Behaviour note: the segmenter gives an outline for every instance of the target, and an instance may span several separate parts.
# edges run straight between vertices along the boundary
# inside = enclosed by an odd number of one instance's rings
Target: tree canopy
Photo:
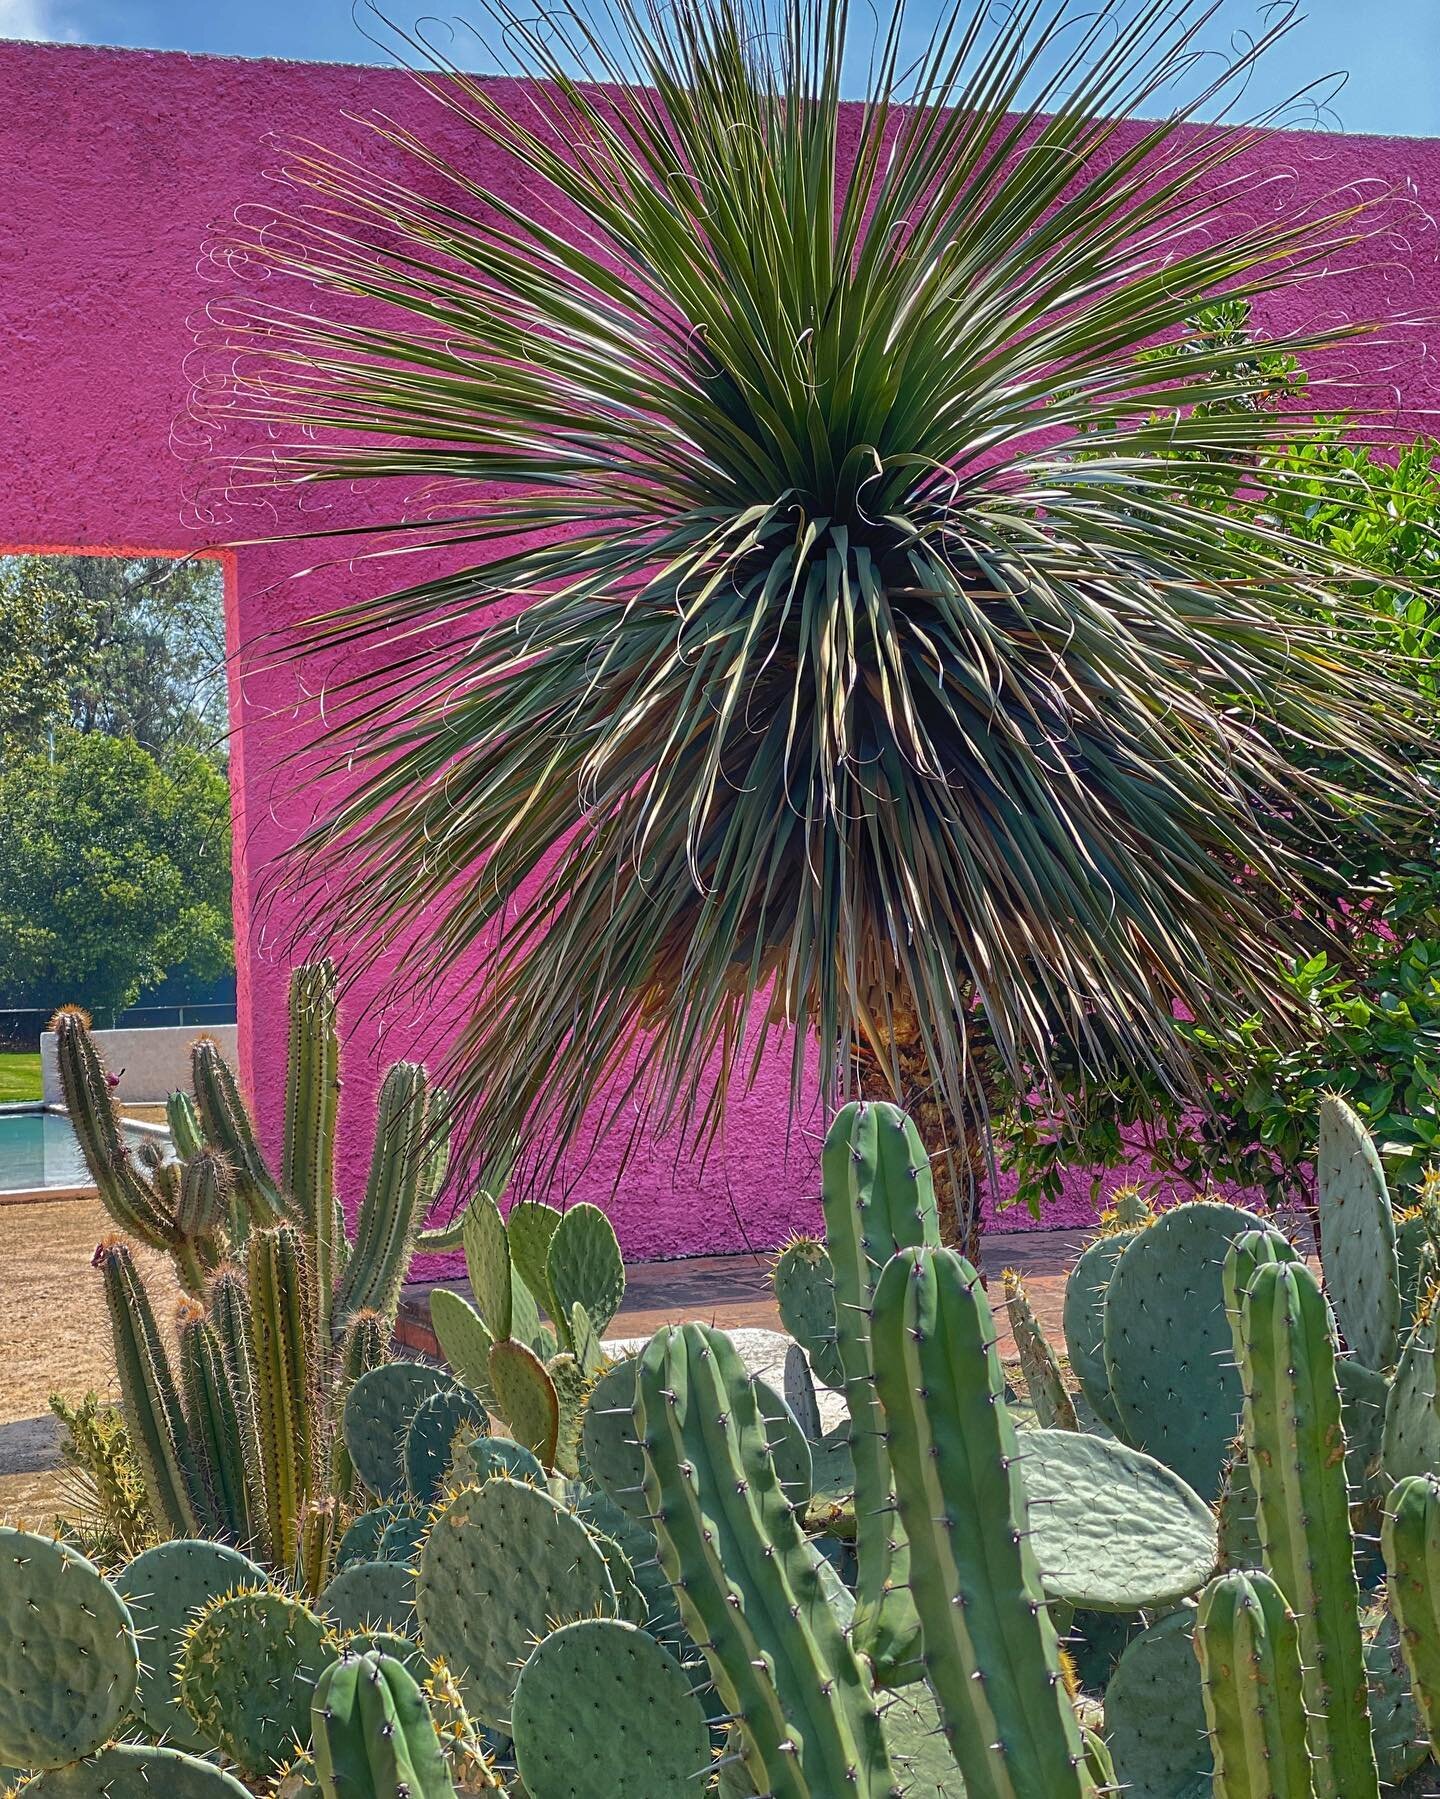
[[[229,798],[226,778],[207,757],[183,745],[172,748],[163,763],[133,739],[64,729],[46,746],[7,756],[0,768],[0,1006],[49,1008],[68,1001],[122,1009],[169,973],[181,971],[210,982],[233,967]]]

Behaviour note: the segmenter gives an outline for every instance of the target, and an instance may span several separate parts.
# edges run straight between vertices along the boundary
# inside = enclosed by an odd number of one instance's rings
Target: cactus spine
[[[834,1278],[837,1343],[851,1425],[850,1438],[855,1471],[858,1577],[856,1592],[855,1645],[871,1659],[882,1685],[919,1677],[919,1625],[909,1585],[905,1531],[896,1511],[870,1344],[870,1308],[879,1271],[898,1249],[939,1242],[938,1217],[927,1158],[914,1127],[893,1105],[856,1103],[842,1109],[827,1135],[822,1158],[823,1209]]]
[[[334,971],[328,960],[296,967],[291,976],[283,1174],[284,1188],[299,1218],[311,1260],[310,1294],[315,1310],[316,1341],[327,1342],[335,1277],[334,1143],[340,1083]]]
[[[186,1303],[177,1318],[178,1352],[182,1391],[209,1502],[210,1523],[215,1534],[236,1544],[249,1541],[251,1529],[246,1490],[246,1462],[244,1437],[220,1337],[198,1308]]]
[[[875,1288],[871,1332],[876,1382],[899,1509],[909,1542],[912,1592],[924,1635],[924,1670],[938,1701],[943,1729],[972,1799],[1013,1799],[1017,1794],[1079,1799],[1093,1792],[1074,1715],[1062,1679],[1059,1648],[1028,1534],[1018,1467],[1022,1451],[1003,1399],[1004,1383],[990,1310],[974,1268],[950,1250],[903,1249],[888,1262]]]
[[[1433,1748],[1440,1743],[1440,1480],[1433,1474],[1408,1476],[1392,1490],[1382,1527],[1383,1555],[1389,1575],[1388,1600],[1400,1628],[1402,1649],[1412,1680],[1413,1692]]]
[[[287,1207],[279,1185],[268,1166],[234,1076],[212,1039],[200,1037],[191,1047],[192,1080],[204,1138],[227,1158],[238,1196],[260,1226],[275,1224],[287,1215]]]
[[[1257,1265],[1241,1300],[1239,1361],[1244,1389],[1245,1435],[1266,1565],[1298,1620],[1310,1748],[1317,1799],[1375,1799],[1379,1780],[1366,1701],[1366,1681],[1335,1358],[1325,1300],[1313,1275],[1302,1263],[1279,1261]]]
[[[664,1571],[674,1587],[685,1625],[705,1656],[718,1692],[739,1726],[746,1768],[757,1791],[782,1799],[829,1799],[840,1794],[879,1799],[895,1786],[875,1707],[860,1661],[828,1599],[816,1560],[782,1491],[753,1389],[733,1347],[722,1334],[694,1323],[659,1331],[639,1360],[634,1420],[644,1453],[644,1485]]]
[[[427,1164],[428,1083],[424,1068],[404,1062],[392,1066],[381,1087],[378,1122],[367,1185],[362,1201],[352,1253],[336,1293],[330,1325],[340,1332],[354,1313],[365,1309],[389,1316],[394,1313],[413,1249]]]
[[[262,1474],[264,1509],[263,1545],[266,1556],[283,1567],[295,1556],[300,1514],[314,1491],[314,1448],[315,1315],[302,1238],[292,1225],[257,1233],[251,1238],[248,1263],[251,1337],[258,1451]]]
[[[1265,1573],[1236,1571],[1217,1577],[1203,1594],[1194,1633],[1214,1762],[1216,1799],[1308,1799],[1312,1791],[1298,1630],[1278,1585]]]

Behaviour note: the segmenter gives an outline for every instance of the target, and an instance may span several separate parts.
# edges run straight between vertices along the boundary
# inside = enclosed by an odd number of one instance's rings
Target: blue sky
[[[1350,77],[1334,99],[1331,126],[1353,131],[1440,136],[1440,0],[1308,0],[1307,15],[1248,96],[1246,103],[1279,101],[1311,78],[1342,70]],[[358,62],[385,60],[356,26],[349,0],[0,0],[0,35],[238,55]],[[1209,31],[1210,40],[1219,46],[1231,29],[1251,28],[1262,15],[1260,0],[1223,0],[1221,18]],[[385,10],[398,19],[450,13],[451,6],[387,0]],[[911,0],[917,16],[927,11],[927,0]]]

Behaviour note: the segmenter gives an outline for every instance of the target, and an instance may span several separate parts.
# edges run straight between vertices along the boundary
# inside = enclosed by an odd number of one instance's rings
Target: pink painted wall
[[[0,43],[0,439],[0,546],[189,553],[295,527],[300,514],[214,507],[203,442],[186,418],[193,325],[237,277],[206,250],[237,209],[267,198],[276,139],[298,134],[375,156],[373,140],[349,115],[385,110],[444,139],[454,133],[402,74],[382,70]],[[285,942],[306,921],[258,902],[261,876],[309,818],[314,797],[295,753],[313,724],[319,669],[302,681],[267,666],[267,638],[292,619],[373,589],[379,576],[318,547],[242,547],[226,555],[235,738],[236,894],[243,1068],[269,1132],[276,1132],[284,1053]],[[698,1168],[677,1142],[649,1142],[619,1179],[614,1146],[600,1148],[577,1172],[571,1195],[608,1205],[634,1257],[770,1245],[813,1218],[818,1117],[789,1122],[779,1064],[774,1077],[735,1102],[725,1137]],[[1396,230],[1362,268],[1311,293],[1314,308],[1363,317],[1418,311],[1437,300],[1435,235],[1426,209],[1440,192],[1440,142],[1290,134],[1270,140],[1255,205],[1300,205],[1352,183],[1403,188]],[[374,986],[349,1000],[342,1126],[346,1176],[353,1191],[368,1154],[370,1105],[380,1064],[403,1053],[433,1053],[444,1040],[444,1008],[381,1015]],[[1440,369],[1417,335],[1358,353],[1357,372],[1372,395],[1415,418],[1440,400]],[[1073,1224],[1091,1216],[1089,1177],[1078,1175],[1046,1223]],[[327,524],[357,519],[365,496],[347,493],[327,501]],[[505,168],[486,166],[482,178],[502,191],[516,187]],[[473,136],[455,147],[474,159]]]

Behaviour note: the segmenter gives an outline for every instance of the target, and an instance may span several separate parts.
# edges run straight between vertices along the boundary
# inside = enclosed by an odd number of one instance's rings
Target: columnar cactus
[[[1004,1383],[990,1310],[975,1270],[951,1250],[905,1249],[890,1259],[875,1288],[871,1337],[876,1383],[900,1516],[909,1539],[911,1589],[923,1632],[924,1670],[939,1703],[944,1731],[972,1799],[1006,1799],[1019,1794],[1078,1799],[1092,1791],[1077,1723],[1063,1683],[1058,1643],[1026,1525],[1025,1499],[1020,1483],[1021,1448],[1003,1400]]]
[[[403,1664],[385,1655],[371,1653],[344,1657],[324,1672],[315,1690],[312,1712],[316,1770],[324,1799],[446,1799],[453,1799],[454,1789],[443,1752],[422,1693]]]
[[[898,1684],[918,1677],[919,1625],[910,1587],[904,1525],[897,1515],[870,1344],[870,1307],[881,1268],[898,1249],[939,1244],[938,1216],[928,1160],[914,1126],[892,1105],[856,1103],[845,1107],[837,1116],[827,1136],[822,1157],[823,1204],[827,1241],[833,1270],[837,1343],[851,1428],[857,1532],[856,1646],[871,1659],[881,1682]]]
[[[1065,1385],[1059,1360],[1031,1306],[1021,1276],[1014,1269],[1005,1269],[1002,1274],[1007,1311],[1027,1391],[1040,1426],[1075,1431],[1080,1428],[1074,1403]]]
[[[1195,1647],[1200,1664],[1206,1715],[1214,1760],[1216,1799],[1305,1799],[1312,1792],[1298,1630],[1278,1585],[1265,1573],[1236,1571],[1218,1577],[1202,1595],[1195,1630]]]
[[[697,1323],[658,1332],[639,1361],[634,1419],[644,1452],[644,1484],[663,1567],[675,1590],[685,1625],[705,1656],[718,1694],[738,1725],[746,1768],[757,1791],[782,1799],[819,1799],[841,1794],[877,1799],[890,1795],[895,1782],[868,1679],[830,1599],[817,1557],[802,1533],[778,1479],[762,1416],[743,1366],[726,1337]]]
[[[1244,1428],[1266,1566],[1298,1621],[1308,1735],[1317,1799],[1375,1799],[1378,1777],[1366,1697],[1366,1678],[1341,1421],[1341,1402],[1327,1307],[1315,1277],[1303,1263],[1278,1261],[1258,1264],[1240,1301],[1239,1362],[1244,1390]]]
[[[296,1552],[300,1515],[319,1485],[314,1398],[317,1390],[315,1313],[312,1298],[313,1279],[299,1231],[284,1224],[251,1237],[248,1261],[252,1365],[257,1453],[263,1499],[262,1551],[271,1561],[284,1566]]]
[[[1440,1477],[1429,1474],[1408,1477],[1397,1484],[1389,1499],[1382,1528],[1383,1555],[1389,1575],[1388,1602],[1400,1627],[1402,1651],[1411,1675],[1414,1694],[1433,1748],[1440,1746]]]

